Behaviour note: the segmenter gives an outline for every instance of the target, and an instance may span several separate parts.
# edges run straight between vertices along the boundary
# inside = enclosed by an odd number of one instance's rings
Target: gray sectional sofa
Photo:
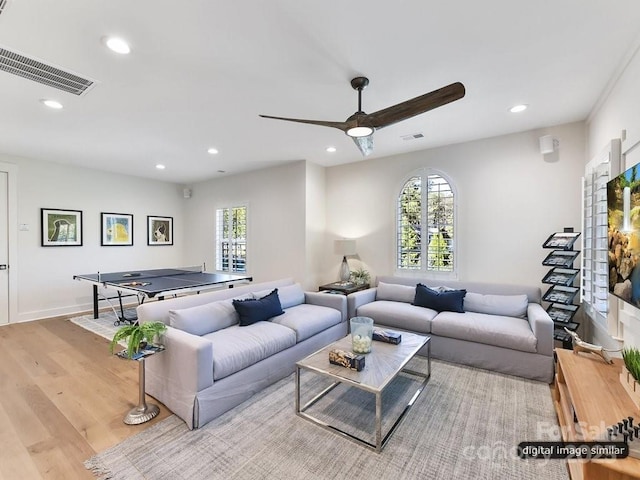
[[[550,383],[554,375],[553,354],[553,322],[541,305],[541,291],[539,287],[483,283],[432,280],[391,276],[377,277],[376,287],[354,293],[348,296],[348,316],[366,316],[374,319],[375,324],[431,336],[431,355],[435,358]],[[466,290],[462,311],[440,311],[413,304],[418,282],[439,292],[445,292],[450,289]]]
[[[161,321],[169,326],[162,340],[167,350],[146,359],[146,391],[165,405],[186,422],[189,428],[198,428],[247,399],[267,386],[285,377],[294,371],[296,362],[326,345],[347,335],[348,331],[346,296],[305,291],[290,278],[266,283],[252,284],[213,292],[142,304],[136,308],[140,322]],[[238,314],[232,300],[265,299],[275,288],[283,314],[245,326],[240,326]]]

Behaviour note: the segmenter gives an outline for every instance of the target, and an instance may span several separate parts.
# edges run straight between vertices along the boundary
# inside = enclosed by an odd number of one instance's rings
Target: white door
[[[0,172],[0,324],[6,324],[9,320],[9,284],[8,261],[8,172]]]

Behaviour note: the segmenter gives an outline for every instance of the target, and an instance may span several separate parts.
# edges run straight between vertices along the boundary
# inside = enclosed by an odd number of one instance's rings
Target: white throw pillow
[[[169,325],[174,328],[184,331],[191,334],[200,336],[220,330],[239,323],[239,317],[232,303],[232,299],[218,301],[184,309],[169,310]],[[250,293],[236,298],[237,299],[253,298]]]
[[[381,282],[379,282],[377,287],[376,296],[376,300],[384,300],[408,303],[412,303],[415,296],[415,286],[410,286],[398,284],[392,284]]]
[[[284,309],[305,303],[305,295],[300,283],[295,284],[282,287],[276,287],[278,291],[278,296],[281,306]],[[257,299],[262,298],[272,292],[274,288],[253,293],[253,298]]]
[[[468,292],[464,299],[464,310],[472,312],[514,317],[524,318],[526,316],[528,304],[528,298],[526,294],[516,295],[486,295],[470,292]]]

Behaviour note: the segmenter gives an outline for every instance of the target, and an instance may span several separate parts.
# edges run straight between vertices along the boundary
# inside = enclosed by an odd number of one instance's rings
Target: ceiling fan
[[[367,115],[362,110],[362,91],[369,83],[369,79],[365,77],[356,77],[351,80],[351,87],[358,91],[358,111],[343,122],[297,119],[263,115],[259,117],[302,123],[312,124],[340,129],[353,139],[359,149],[365,157],[373,151],[373,132],[377,130],[452,102],[465,96],[465,88],[462,83],[457,82],[417,97]]]

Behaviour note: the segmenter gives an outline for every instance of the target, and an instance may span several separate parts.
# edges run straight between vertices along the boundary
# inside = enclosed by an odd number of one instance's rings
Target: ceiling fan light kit
[[[374,131],[423,113],[460,99],[465,96],[465,87],[460,81],[431,92],[367,115],[362,110],[362,90],[370,83],[366,77],[356,77],[351,80],[351,87],[358,91],[358,110],[344,122],[339,122],[299,119],[261,115],[260,117],[294,122],[311,124],[335,128],[341,130],[351,137],[358,148],[365,157],[373,151],[373,135]]]
[[[357,126],[359,127],[354,127],[347,130],[346,134],[351,137],[365,137],[370,135],[373,133],[373,129],[370,127]]]

